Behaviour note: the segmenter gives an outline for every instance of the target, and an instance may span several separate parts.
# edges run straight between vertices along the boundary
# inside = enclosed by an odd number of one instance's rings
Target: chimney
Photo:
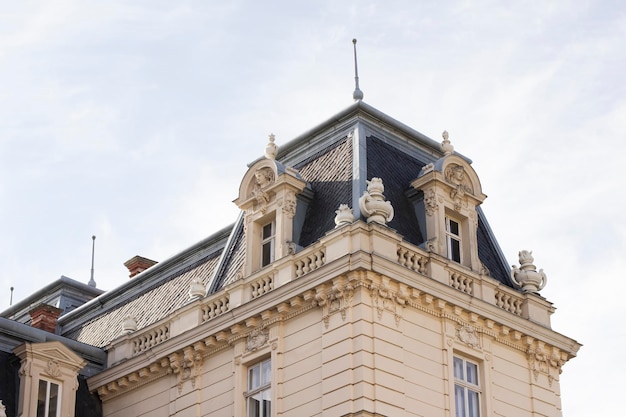
[[[130,273],[129,277],[131,278],[158,263],[157,262],[137,255],[125,262],[124,264],[128,269]]]
[[[57,320],[60,315],[62,310],[47,304],[40,304],[28,312],[31,317],[31,326],[51,333],[55,333],[56,331]]]

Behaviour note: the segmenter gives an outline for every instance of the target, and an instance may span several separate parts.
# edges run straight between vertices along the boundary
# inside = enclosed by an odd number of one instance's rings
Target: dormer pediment
[[[455,201],[455,205],[461,204],[466,197],[471,197],[474,201],[472,205],[476,206],[482,203],[487,196],[482,191],[482,187],[478,176],[468,161],[457,155],[452,154],[443,157],[433,163],[424,166],[417,179],[410,184],[417,189],[423,189],[429,186],[436,186],[445,190],[449,193],[451,199]]]
[[[270,203],[273,202],[278,191],[286,188],[292,191],[300,192],[306,186],[306,182],[302,180],[299,174],[295,169],[286,166],[272,159],[263,159],[253,164],[248,170],[241,181],[238,198],[233,202],[243,210],[265,211]]]

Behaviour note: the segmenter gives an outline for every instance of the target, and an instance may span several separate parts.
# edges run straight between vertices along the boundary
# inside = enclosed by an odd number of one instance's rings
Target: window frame
[[[272,362],[271,358],[266,358],[247,367],[246,374],[246,386],[247,390],[244,393],[246,412],[247,417],[271,417],[272,389]],[[254,396],[258,396],[260,394],[268,398],[269,410],[265,413],[265,408],[261,406],[258,413],[251,409],[251,400],[255,400]],[[254,386],[254,379],[252,373],[258,369],[259,371],[258,384]],[[267,371],[267,375],[263,375],[265,371]]]
[[[445,218],[446,249],[447,258],[455,262],[462,264],[463,260],[463,244],[462,227],[463,223],[459,219],[446,215]],[[454,255],[452,242],[456,242],[458,245],[457,251],[458,253],[458,260]],[[457,233],[452,232],[451,222],[456,225]]]
[[[57,381],[52,381],[48,379],[40,377],[38,381],[37,400],[36,417],[60,417],[62,410],[63,388],[63,384]],[[54,385],[57,387],[56,396],[56,411],[51,415],[50,411],[51,391],[52,385]],[[41,400],[40,395],[42,388],[42,383],[45,383],[45,398],[43,410],[40,410],[44,412],[42,414],[39,409],[39,405]]]
[[[455,417],[481,417],[483,414],[483,391],[481,382],[482,376],[481,377],[482,368],[479,362],[455,353],[453,356],[453,370],[454,392],[454,399]],[[468,365],[474,366],[474,381],[468,380],[467,373]],[[462,404],[463,408],[459,409],[459,398],[457,394],[457,389],[461,389],[463,393]],[[473,407],[470,403],[470,397],[469,393],[474,393],[477,404]],[[459,377],[457,373],[457,360],[461,362],[461,370],[463,375]]]
[[[267,266],[272,263],[275,259],[275,249],[276,227],[276,223],[274,219],[269,222],[263,223],[260,228],[260,267],[262,268]],[[266,238],[265,231],[268,226],[270,227],[270,233]],[[266,246],[269,252],[267,262],[265,256],[266,255],[265,250]]]

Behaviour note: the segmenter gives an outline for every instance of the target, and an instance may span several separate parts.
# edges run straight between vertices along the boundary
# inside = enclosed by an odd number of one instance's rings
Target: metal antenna
[[[10,306],[12,306],[12,302],[13,296],[14,287],[12,285],[10,288]]]
[[[354,51],[354,55],[355,77],[355,89],[353,93],[353,99],[356,101],[360,101],[362,100],[364,96],[363,92],[359,89],[359,79],[358,74],[357,57],[356,46],[357,40],[356,38],[352,40]]]
[[[87,284],[92,287],[96,287],[96,283],[94,279],[94,261],[95,245],[95,241],[96,237],[94,234],[92,237],[92,254],[91,271],[91,275],[90,280]]]

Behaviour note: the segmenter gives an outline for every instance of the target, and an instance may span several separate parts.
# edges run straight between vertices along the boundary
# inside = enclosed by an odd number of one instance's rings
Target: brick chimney
[[[62,310],[47,304],[40,304],[28,312],[31,317],[31,326],[51,333],[55,333],[56,331],[57,320],[60,315]]]
[[[129,277],[131,278],[149,268],[157,263],[157,262],[141,256],[137,255],[125,262],[124,264],[128,269],[130,273]]]

